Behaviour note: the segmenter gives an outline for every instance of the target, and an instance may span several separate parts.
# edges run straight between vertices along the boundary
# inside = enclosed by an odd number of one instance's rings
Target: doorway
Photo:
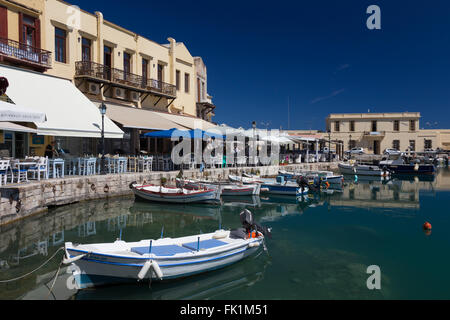
[[[380,155],[380,141],[374,141],[373,148],[374,154],[378,155],[379,153]]]

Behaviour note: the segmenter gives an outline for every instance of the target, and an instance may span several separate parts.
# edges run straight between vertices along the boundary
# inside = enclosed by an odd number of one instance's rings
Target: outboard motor
[[[261,226],[254,222],[252,213],[249,210],[245,209],[240,214],[240,220],[243,228],[235,229],[237,230],[232,230],[230,233],[230,237],[233,238],[240,238],[245,239],[248,233],[253,231],[255,230],[262,233],[265,237],[267,237],[271,238],[271,228],[266,228],[268,227]]]

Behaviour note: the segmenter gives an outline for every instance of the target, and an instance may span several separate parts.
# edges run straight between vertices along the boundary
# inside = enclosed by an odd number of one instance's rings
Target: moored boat
[[[79,289],[108,284],[146,280],[163,280],[184,277],[224,267],[241,260],[258,251],[264,244],[265,235],[270,237],[271,230],[260,226],[253,222],[252,214],[248,210],[244,210],[240,215],[243,228],[229,231],[220,230],[213,233],[188,236],[177,238],[164,238],[156,240],[142,240],[138,242],[127,242],[118,240],[112,243],[106,243],[78,245],[69,242],[65,243],[65,254],[64,264],[72,264],[73,276],[76,285]]]
[[[135,195],[136,196],[145,200],[151,201],[171,203],[213,203],[220,202],[220,191],[216,189],[191,190],[183,188],[178,188],[166,187],[150,185],[133,185],[132,189]]]
[[[177,186],[192,190],[200,190],[205,188],[219,190],[221,196],[247,196],[258,195],[260,194],[261,186],[260,184],[246,184],[228,183],[210,182],[190,180],[177,179]]]
[[[435,173],[435,166],[432,164],[423,164],[416,162],[406,163],[401,155],[388,155],[387,157],[383,158],[383,160],[379,162],[380,167],[385,170],[389,170],[393,174],[411,174],[426,175],[431,174],[431,175]]]
[[[339,163],[338,165],[339,169],[342,174],[351,175],[360,175],[375,176],[379,176],[381,177],[389,175],[389,174],[388,170],[384,169],[382,169],[378,166],[372,165],[354,164],[348,163]]]

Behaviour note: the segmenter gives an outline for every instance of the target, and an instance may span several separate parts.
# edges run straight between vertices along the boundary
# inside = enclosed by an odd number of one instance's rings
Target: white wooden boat
[[[261,184],[249,184],[245,185],[241,185],[243,186],[235,185],[227,185],[221,186],[221,191],[222,196],[246,196],[259,195],[261,190]]]
[[[182,186],[187,189],[196,190],[204,189],[205,188],[219,190],[222,197],[223,196],[247,196],[258,195],[260,194],[261,186],[260,184],[247,184],[227,183],[223,184],[218,182],[210,182],[191,180],[185,180],[177,178],[177,186],[181,187]]]
[[[343,175],[338,175],[334,173],[331,171],[302,171],[290,172],[282,170],[279,170],[279,175],[284,176],[286,180],[290,180],[295,181],[298,177],[303,176],[307,178],[312,180],[317,177],[321,178],[323,182],[327,181],[331,184],[342,184],[343,182]]]
[[[116,241],[112,243],[107,243],[76,245],[70,242],[65,244],[66,255],[63,263],[72,265],[74,280],[79,289],[108,284],[144,280],[163,280],[184,277],[224,267],[241,260],[253,254],[264,245],[265,234],[270,237],[271,230],[255,224],[251,214],[247,209],[241,213],[242,228],[229,231],[219,230],[214,233],[195,235],[177,238],[164,238],[156,240],[143,240],[135,242]]]
[[[263,183],[265,179],[259,178],[251,178],[243,176],[229,175],[228,177],[231,182],[241,183],[248,184]]]
[[[173,203],[213,203],[220,202],[220,191],[215,189],[191,190],[183,188],[175,188],[158,186],[150,185],[133,185],[132,189],[135,195],[136,196],[146,200],[151,201]]]
[[[339,163],[338,165],[339,169],[342,174],[353,175],[357,175],[382,176],[386,176],[390,173],[386,171],[377,166],[371,165],[353,164]]]

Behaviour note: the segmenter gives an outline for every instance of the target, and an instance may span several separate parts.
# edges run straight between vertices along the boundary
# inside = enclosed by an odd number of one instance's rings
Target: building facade
[[[366,113],[330,114],[326,120],[326,131],[331,133],[332,139],[342,142],[346,151],[355,147],[360,147],[364,148],[365,152],[371,154],[382,154],[385,149],[391,148],[403,151],[423,151],[426,149],[434,149],[439,148],[444,149],[449,147],[447,130],[420,130],[420,124],[421,114],[418,112],[404,112],[402,113]]]
[[[125,141],[114,141],[114,147],[128,145],[126,152],[133,154],[141,149],[140,135],[142,130],[163,129],[168,127],[189,128],[185,123],[192,123],[193,119],[211,120],[213,113],[198,113],[198,102],[205,102],[197,94],[206,88],[206,76],[201,83],[198,79],[198,68],[194,58],[184,44],[168,37],[168,43],[160,44],[134,32],[106,20],[101,12],[90,13],[61,0],[0,0],[0,63],[69,80],[73,82],[80,91],[96,105],[103,103],[119,108],[129,108],[152,111],[140,114],[140,118],[159,118],[164,124],[138,127],[120,121],[128,116],[126,112],[121,112],[121,119],[110,118],[117,123],[125,133]],[[88,149],[95,153],[98,141],[87,141],[64,137],[56,137],[64,145],[77,143],[76,149],[81,152]],[[27,144],[18,156],[24,156],[32,145],[32,136],[18,133],[18,141],[26,140]],[[44,146],[55,137],[44,136]],[[34,148],[33,151],[42,156],[43,148]],[[7,135],[10,139],[11,134],[2,132],[0,143]],[[155,113],[165,116],[160,118]],[[14,132],[12,139],[16,141]]]

